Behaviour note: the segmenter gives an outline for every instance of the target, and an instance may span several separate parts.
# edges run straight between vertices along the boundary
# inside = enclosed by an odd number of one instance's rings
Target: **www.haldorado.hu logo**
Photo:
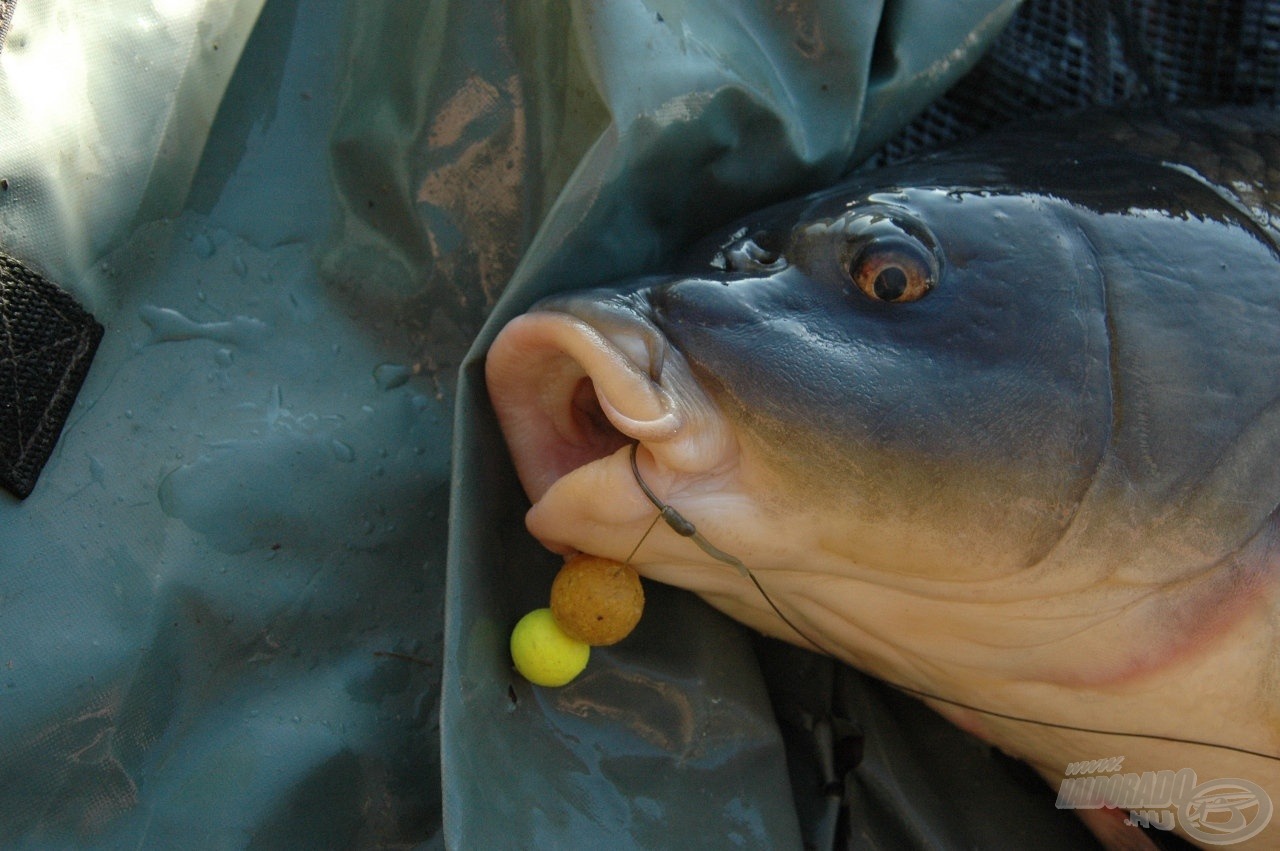
[[[1196,773],[1189,769],[1120,773],[1124,756],[1068,764],[1055,806],[1061,809],[1119,808],[1130,811],[1126,824],[1171,831],[1175,825],[1175,817],[1185,833],[1198,842],[1214,845],[1228,845],[1254,837],[1267,826],[1273,814],[1273,804],[1267,792],[1255,782],[1235,778],[1212,780],[1198,785]]]

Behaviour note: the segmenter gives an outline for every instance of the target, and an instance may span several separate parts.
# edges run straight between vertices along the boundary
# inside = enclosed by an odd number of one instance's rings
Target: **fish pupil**
[[[874,280],[874,290],[876,297],[886,301],[893,301],[901,297],[907,289],[908,279],[904,271],[897,267],[887,267],[879,272]]]

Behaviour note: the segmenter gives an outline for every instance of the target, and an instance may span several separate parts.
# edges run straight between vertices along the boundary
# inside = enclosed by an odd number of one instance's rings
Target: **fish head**
[[[1184,146],[1182,133],[1114,119],[1103,140],[1088,141],[1089,121],[1033,128],[854,178],[832,189],[761,211],[709,236],[666,272],[546,299],[502,329],[486,358],[489,395],[531,505],[526,525],[550,550],[631,560],[643,576],[687,589],[751,628],[821,651],[923,697],[953,722],[1058,779],[1063,766],[1114,746],[1100,731],[1122,731],[1128,771],[1188,765],[1204,776],[1262,777],[1280,785],[1271,762],[1237,763],[1242,753],[1275,754],[1275,657],[1280,567],[1280,452],[1279,214],[1265,185],[1214,177],[1223,124],[1207,125],[1209,144]]]
[[[757,571],[777,571],[778,582],[806,583],[832,570],[891,585],[905,580],[962,583],[1010,575],[1037,563],[1065,532],[1107,444],[1110,405],[1104,292],[1084,234],[1072,225],[1068,206],[1049,196],[935,179],[916,183],[852,184],[769,209],[706,239],[671,273],[546,299],[502,330],[486,361],[490,394],[522,483],[534,504],[526,520],[532,533],[557,552],[585,551],[623,560],[640,541],[656,514],[635,474],[719,548]],[[659,531],[648,537],[635,558],[643,573],[697,592],[739,615],[730,599],[757,608],[750,584],[679,536]],[[635,471],[628,455],[639,444]]]

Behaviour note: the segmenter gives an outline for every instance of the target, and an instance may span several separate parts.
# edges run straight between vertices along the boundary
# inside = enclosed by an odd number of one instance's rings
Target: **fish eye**
[[[928,294],[938,283],[942,259],[937,240],[927,226],[904,211],[888,210],[879,204],[869,208],[855,209],[834,224],[842,237],[837,250],[838,262],[853,283],[864,296],[876,302],[898,304],[916,301]]]
[[[835,275],[844,297],[850,295],[852,283],[866,299],[887,304],[899,304],[917,301],[933,290],[939,283],[944,265],[944,254],[938,241],[928,226],[907,211],[876,203],[857,206],[833,220],[821,220],[806,228],[801,234],[802,258],[829,275]]]
[[[879,302],[900,303],[916,301],[930,292],[936,283],[936,274],[932,256],[921,246],[902,240],[872,243],[856,253],[849,266],[849,274],[856,286],[867,296]]]

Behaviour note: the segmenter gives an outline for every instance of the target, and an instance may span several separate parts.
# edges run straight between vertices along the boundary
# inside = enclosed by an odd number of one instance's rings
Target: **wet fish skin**
[[[1010,533],[993,541],[988,557],[1018,568],[1037,562],[1075,516],[1083,493],[1123,469],[1124,487],[1144,490],[1145,515],[1154,519],[1207,475],[1226,444],[1273,402],[1280,359],[1274,190],[1237,177],[1256,154],[1280,165],[1280,132],[1273,114],[1198,113],[1191,132],[1173,132],[1163,122],[1110,116],[1014,131],[929,160],[862,176],[836,190],[771,210],[730,230],[794,261],[765,276],[746,269],[707,276],[708,263],[723,252],[724,235],[695,250],[683,276],[648,288],[640,308],[681,354],[740,430],[758,436],[776,468],[793,471],[795,490],[866,505],[865,493],[906,486],[893,512],[930,512],[929,526],[950,520],[949,538],[972,525],[974,513],[1006,503],[1008,494],[1037,495],[1028,515],[1004,514]],[[932,229],[945,268],[937,290],[914,304],[878,304],[854,292],[837,261],[842,236],[813,230],[849,210],[915,219]],[[944,455],[948,464],[975,469],[963,500],[939,503],[933,474]],[[903,479],[904,456],[919,458],[930,471],[929,481]],[[1160,388],[1195,387],[1198,395],[1155,392]],[[1259,522],[1250,513],[1233,528]]]
[[[490,392],[531,498],[530,529],[553,548],[624,557],[652,516],[634,490],[620,447],[638,438],[645,474],[712,542],[745,561],[803,636],[778,621],[753,587],[674,536],[647,542],[638,556],[642,573],[696,591],[729,614],[764,631],[820,647],[873,674],[950,699],[1026,718],[1229,744],[1280,755],[1277,567],[1280,560],[1280,249],[1276,224],[1280,123],[1271,111],[1186,112],[1173,118],[1097,113],[1017,128],[914,162],[855,176],[838,187],[763,211],[710,236],[670,273],[547,301],[502,334],[490,355]],[[936,703],[949,718],[1059,779],[1067,762],[1111,755],[1113,738],[1060,732]],[[1193,745],[1125,738],[1129,770],[1195,768],[1201,778],[1239,776],[1261,783],[1280,801],[1276,762]],[[884,245],[930,270],[933,287],[915,302],[885,303],[862,291],[849,270]],[[542,374],[597,395],[604,417],[566,418]],[[664,427],[642,430],[665,398]],[[528,426],[544,416],[559,428]]]

